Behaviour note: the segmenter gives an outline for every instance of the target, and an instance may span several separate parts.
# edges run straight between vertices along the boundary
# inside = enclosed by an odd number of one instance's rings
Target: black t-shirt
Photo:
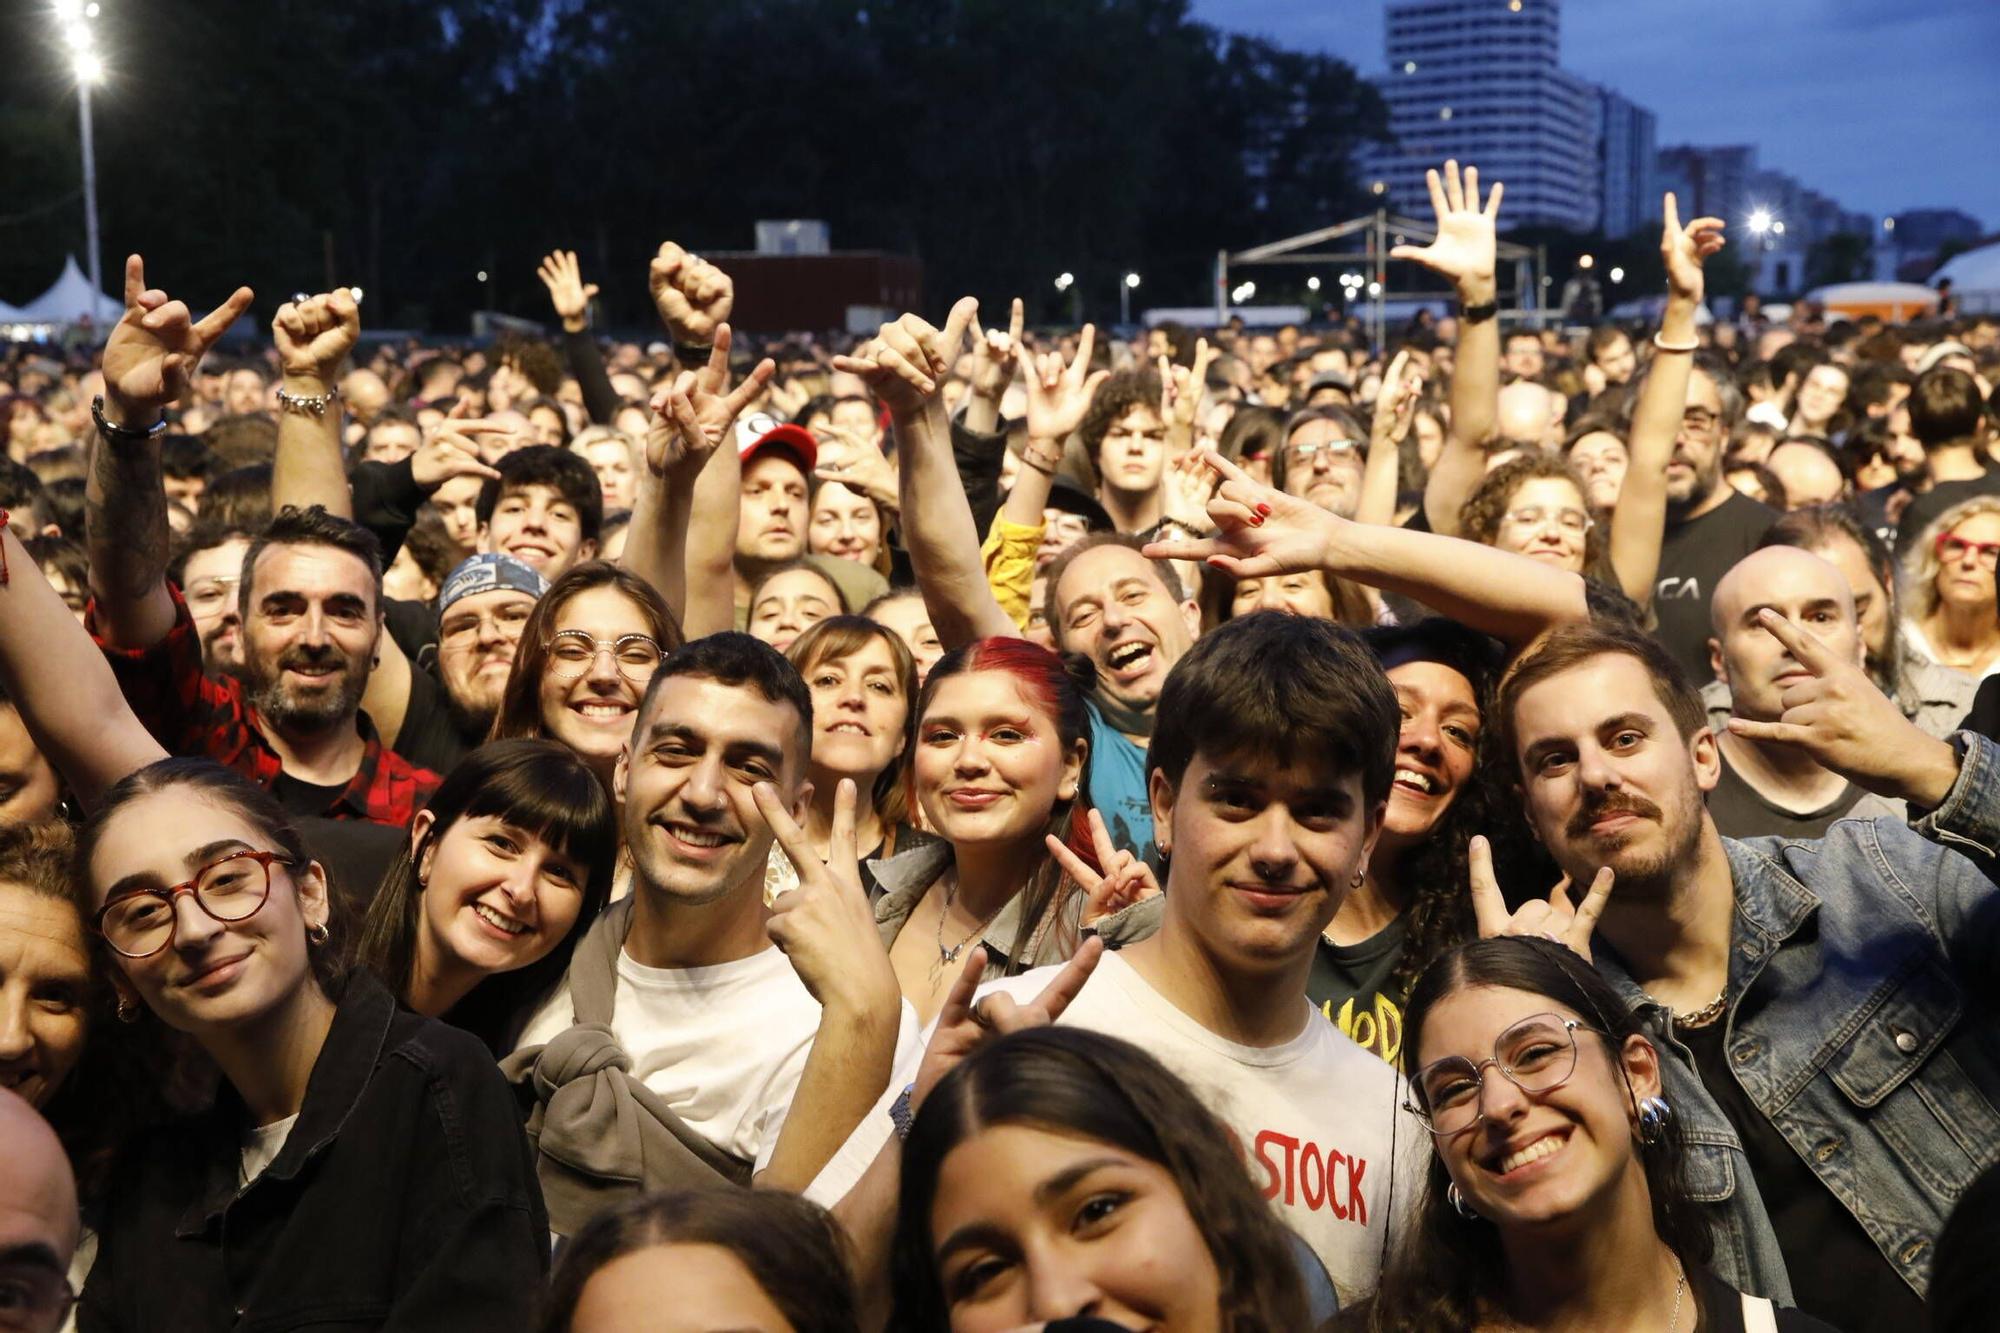
[[[1318,943],[1307,985],[1307,994],[1314,1007],[1354,1042],[1394,1065],[1400,1061],[1403,1028],[1402,1007],[1407,997],[1401,987],[1391,987],[1391,977],[1402,958],[1410,924],[1405,912],[1368,939],[1351,946],[1336,945],[1322,937]]]
[[[2000,675],[1988,675],[1981,680],[1967,716],[1962,723],[1962,729],[1973,731],[1995,740],[2000,740]]]
[[[1688,1270],[1690,1288],[1699,1290],[1704,1317],[1700,1325],[1700,1333],[1747,1333],[1743,1315],[1742,1294],[1708,1269],[1698,1267]],[[1777,1308],[1774,1312],[1778,1333],[1841,1333],[1838,1329],[1797,1309]],[[1858,1331],[1860,1325],[1848,1325]]]
[[[1865,791],[1849,782],[1834,800],[1816,811],[1797,814],[1766,799],[1745,781],[1723,755],[1717,755],[1721,761],[1721,776],[1715,789],[1707,796],[1707,807],[1718,831],[1724,836],[1738,839],[1765,836],[1805,839],[1820,839],[1832,823],[1845,816],[1863,797]]]
[[[1970,499],[2000,494],[2000,470],[1989,470],[1983,477],[1969,480],[1938,482],[1928,491],[1915,497],[1903,511],[1896,528],[1895,554],[1900,562],[1905,557],[1931,523],[1951,508]]]
[[[1701,517],[1667,527],[1663,538],[1654,603],[1657,636],[1689,674],[1691,683],[1699,687],[1714,677],[1707,643],[1712,633],[1709,607],[1714,588],[1726,571],[1751,552],[1778,515],[1774,510],[1733,490],[1721,505]]]
[[[1704,1085],[1741,1137],[1751,1173],[1774,1228],[1799,1308],[1847,1330],[1917,1330],[1926,1327],[1923,1302],[1887,1261],[1860,1223],[1818,1178],[1744,1092],[1728,1067],[1723,1045],[1725,1024],[1718,1022],[1703,1028],[1676,1027],[1674,1035],[1690,1049]]]
[[[312,857],[319,862],[329,875],[336,912],[352,939],[384,875],[404,845],[408,833],[401,828],[359,820],[336,820],[317,815],[294,815],[294,821]]]
[[[395,750],[408,760],[442,774],[448,773],[456,763],[480,743],[482,737],[465,735],[442,685],[424,668],[412,663],[410,689],[402,726],[396,739]]]

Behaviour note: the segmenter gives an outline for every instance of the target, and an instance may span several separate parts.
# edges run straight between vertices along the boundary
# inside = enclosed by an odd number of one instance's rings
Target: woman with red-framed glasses
[[[1505,936],[1470,942],[1437,959],[1417,981],[1405,1012],[1403,1060],[1409,1077],[1407,1108],[1429,1128],[1435,1153],[1416,1224],[1392,1257],[1373,1298],[1341,1314],[1334,1328],[1379,1333],[1596,1328],[1652,1333],[1827,1333],[1827,1324],[1733,1289],[1709,1267],[1715,1249],[1708,1219],[1687,1178],[1688,1151],[1681,1127],[1663,1093],[1660,1055],[1616,990],[1584,960],[1553,939]]]
[[[2000,569],[2000,496],[1976,496],[1948,509],[1926,528],[1907,556],[1908,588],[1903,634],[1912,651],[1937,665],[1978,678],[2000,669],[2000,597],[1996,597],[1996,569]]]
[[[111,962],[120,1018],[137,1022],[143,1011],[194,1041],[222,1077],[207,1106],[184,1121],[133,1135],[115,1171],[97,1256],[78,1309],[78,1329],[208,1330],[245,1323],[263,1327],[502,1329],[529,1328],[548,1260],[546,1217],[513,1098],[483,1045],[469,1034],[398,1008],[394,995],[368,972],[343,968],[325,874],[270,794],[205,759],[159,759],[107,790],[77,839],[78,894]]]

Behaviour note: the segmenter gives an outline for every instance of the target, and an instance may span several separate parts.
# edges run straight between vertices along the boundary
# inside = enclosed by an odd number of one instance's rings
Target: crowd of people
[[[1993,994],[2000,849],[2000,321],[1711,317],[1703,273],[1726,228],[1663,203],[1664,298],[1655,323],[1571,329],[1501,319],[1494,260],[1504,189],[1451,162],[1429,176],[1437,238],[1395,252],[1452,285],[1456,305],[1369,344],[1356,325],[1049,330],[961,299],[939,325],[910,313],[863,339],[736,332],[730,275],[669,241],[647,273],[665,336],[648,344],[595,337],[583,265],[561,250],[540,267],[560,337],[471,345],[368,340],[352,292],[297,293],[246,338],[254,294],[168,292],[135,254],[103,348],[0,350],[0,1138],[0,1327],[44,1330],[389,1329],[992,1331],[1977,1329],[1990,1326],[2000,1161],[2000,1033]]]

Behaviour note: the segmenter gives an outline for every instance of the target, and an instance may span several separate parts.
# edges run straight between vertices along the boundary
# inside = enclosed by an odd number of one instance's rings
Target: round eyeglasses
[[[1434,1135],[1449,1136],[1465,1131],[1483,1118],[1482,1104],[1486,1068],[1493,1067],[1526,1094],[1546,1093],[1560,1087],[1573,1075],[1577,1061],[1576,1030],[1598,1031],[1579,1021],[1550,1013],[1530,1016],[1509,1027],[1496,1038],[1491,1058],[1476,1063],[1462,1056],[1446,1057],[1422,1068],[1409,1083],[1411,1095],[1404,1107],[1420,1119]]]
[[[258,913],[269,897],[271,864],[293,864],[281,853],[265,851],[236,851],[205,864],[185,883],[166,888],[141,888],[120,895],[105,904],[95,916],[94,927],[116,953],[135,960],[155,955],[172,943],[179,917],[174,901],[185,892],[210,918],[226,924],[243,921]]]
[[[646,683],[663,660],[663,652],[657,640],[645,634],[628,634],[611,641],[600,640],[582,630],[562,630],[552,635],[548,647],[550,671],[559,678],[570,679],[581,677],[591,670],[600,654],[610,653],[621,676],[636,683]]]

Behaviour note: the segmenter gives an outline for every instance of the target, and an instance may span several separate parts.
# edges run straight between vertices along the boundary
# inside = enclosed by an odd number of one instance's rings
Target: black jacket
[[[366,972],[356,972],[346,988],[310,1080],[301,1113],[274,1162],[249,1186],[240,1186],[243,1108],[227,1090],[208,1114],[137,1137],[119,1167],[78,1316],[79,1330],[319,1330],[505,1330],[533,1328],[549,1263],[549,1230],[529,1148],[511,1092],[485,1048],[469,1034],[399,1009],[387,989]]]

